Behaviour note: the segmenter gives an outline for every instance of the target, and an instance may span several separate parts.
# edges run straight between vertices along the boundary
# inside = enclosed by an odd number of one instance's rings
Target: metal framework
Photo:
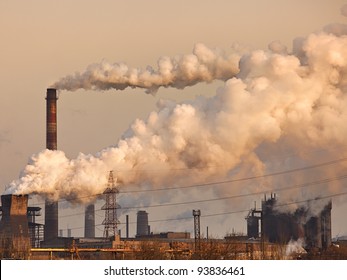
[[[31,246],[33,248],[38,248],[40,247],[40,243],[44,240],[44,225],[36,223],[36,216],[41,216],[41,208],[39,207],[28,207],[27,210],[28,223],[29,231]]]
[[[114,177],[113,175],[113,171],[110,171],[108,179],[108,182],[107,187],[103,194],[105,195],[105,199],[106,203],[105,204],[102,208],[102,210],[105,210],[105,218],[102,224],[105,226],[104,229],[104,238],[108,239],[109,237],[113,236],[115,237],[118,233],[118,227],[119,221],[117,217],[117,209],[121,207],[117,204],[117,195],[119,192],[118,188],[115,185]]]

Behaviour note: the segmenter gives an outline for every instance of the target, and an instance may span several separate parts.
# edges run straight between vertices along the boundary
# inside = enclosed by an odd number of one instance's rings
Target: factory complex
[[[295,259],[299,258],[324,259],[347,259],[347,243],[342,240],[332,240],[332,224],[331,213],[333,205],[330,199],[318,214],[312,216],[307,207],[298,208],[294,213],[281,212],[278,208],[276,194],[271,193],[269,198],[264,197],[259,209],[255,207],[251,209],[245,219],[247,226],[247,234],[230,234],[221,239],[216,239],[201,235],[200,223],[201,213],[200,209],[192,209],[192,229],[188,228],[186,232],[174,232],[170,231],[158,233],[151,232],[147,211],[141,210],[137,211],[136,236],[129,237],[129,216],[126,214],[126,234],[122,238],[118,228],[118,211],[117,197],[118,191],[113,176],[112,170],[108,175],[108,182],[103,193],[105,203],[102,209],[105,213],[103,237],[95,237],[95,204],[88,204],[85,208],[84,237],[73,237],[69,232],[67,237],[62,237],[58,228],[58,202],[46,199],[44,209],[44,224],[36,223],[36,217],[41,215],[41,208],[28,206],[29,194],[5,194],[1,196],[0,242],[1,246],[0,257],[4,259]],[[57,150],[57,91],[50,87],[47,91],[46,148],[50,150]],[[190,231],[194,233],[192,237]]]

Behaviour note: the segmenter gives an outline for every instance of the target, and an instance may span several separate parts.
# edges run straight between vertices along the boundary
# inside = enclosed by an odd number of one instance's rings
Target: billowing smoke
[[[159,101],[157,110],[151,113],[146,120],[136,120],[115,146],[106,148],[95,155],[80,154],[76,159],[68,159],[62,151],[45,150],[33,156],[19,178],[8,186],[6,193],[36,193],[52,199],[73,198],[81,202],[91,201],[106,188],[108,170],[114,170],[117,183],[122,187],[133,185],[151,189],[221,181],[250,176],[259,176],[276,171],[295,168],[346,156],[347,128],[347,37],[325,32],[320,32],[295,41],[293,53],[289,54],[286,48],[276,41],[269,45],[270,50],[259,50],[250,52],[242,56],[237,64],[234,58],[221,58],[200,44],[196,46],[192,55],[175,60],[161,58],[158,71],[147,71],[130,70],[124,65],[95,65],[88,68],[84,73],[65,78],[54,85],[61,89],[73,90],[78,88],[95,89],[124,88],[132,85],[156,90],[159,86],[175,86],[179,88],[202,81],[210,81],[214,79],[228,79],[213,97],[199,97],[195,100],[177,104],[171,101]],[[332,177],[345,172],[346,166],[342,163],[310,172],[290,174],[284,177],[267,177],[257,181],[222,184],[212,192],[220,196],[251,193]],[[344,187],[339,180],[308,188],[296,188],[278,193],[280,197],[286,197],[287,201],[294,201],[337,193]]]
[[[299,256],[297,255],[307,254],[306,250],[304,249],[305,245],[305,243],[304,239],[300,238],[297,240],[290,240],[286,247],[285,257],[288,259],[289,259],[294,255]]]
[[[157,61],[157,71],[149,66],[144,70],[143,69],[131,68],[126,63],[118,63],[112,64],[105,62],[89,65],[84,72],[66,76],[51,86],[60,90],[65,90],[72,91],[80,89],[91,90],[107,90],[111,89],[122,90],[128,87],[136,88],[144,88],[149,93],[153,93],[157,91],[159,87],[172,87],[180,89],[194,85],[200,82],[210,82],[217,79],[224,81],[234,76],[238,71],[238,62],[241,55],[234,53],[228,56],[219,50],[212,50],[201,44],[196,44],[193,50],[192,54],[180,56],[174,58],[166,57],[162,57]]]

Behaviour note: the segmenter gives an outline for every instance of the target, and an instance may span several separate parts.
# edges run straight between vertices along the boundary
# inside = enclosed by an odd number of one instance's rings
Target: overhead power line
[[[272,189],[266,190],[244,194],[214,198],[206,199],[202,200],[190,201],[173,203],[161,204],[156,204],[152,205],[142,206],[122,207],[122,210],[129,210],[142,209],[158,207],[163,207],[183,205],[198,203],[202,203],[214,201],[218,201],[222,200],[239,198],[257,195],[259,195],[270,192],[278,192],[290,190],[307,187],[316,186],[324,183],[328,183],[334,181],[347,179],[347,175],[343,175],[341,176],[327,178],[306,183],[302,184],[298,184],[293,186],[285,187],[277,189]],[[62,216],[59,218],[64,218],[76,216],[80,215],[84,215],[84,211],[79,213],[76,213]],[[339,194],[333,194],[327,195],[324,197],[333,197],[345,194],[343,193]],[[289,205],[294,203],[290,202],[289,204],[282,204],[285,205]],[[241,212],[249,211],[247,210],[242,210]],[[310,200],[305,200],[302,202],[306,202]],[[239,211],[233,212],[232,213],[238,213]],[[318,199],[312,199],[313,201]],[[95,211],[101,211],[100,209]]]
[[[305,183],[295,185],[286,187],[278,188],[265,189],[257,192],[252,192],[244,194],[235,195],[212,198],[197,200],[193,200],[181,202],[177,202],[156,204],[149,205],[135,206],[122,206],[122,210],[143,209],[161,207],[165,207],[183,205],[201,203],[216,201],[226,200],[231,199],[242,198],[252,196],[265,194],[271,192],[281,192],[290,190],[303,188],[315,186],[323,184],[332,182],[334,181],[347,179],[347,175],[342,175],[340,176],[332,177]]]
[[[215,185],[221,185],[223,184],[239,182],[264,178],[276,176],[293,173],[312,169],[327,166],[336,164],[347,161],[347,158],[341,158],[335,160],[324,162],[318,164],[292,169],[281,171],[266,174],[262,175],[245,177],[227,180],[210,182],[204,183],[199,183],[185,186],[181,186],[165,188],[161,188],[141,190],[133,190],[125,191],[120,189],[119,194],[135,193],[141,193],[161,191],[166,191],[179,189],[183,189],[201,187]],[[103,195],[102,193],[98,193],[93,195],[83,196],[76,198],[64,198],[57,200],[60,202],[66,201],[71,202],[78,200],[92,198],[96,198]],[[43,203],[35,205],[45,205]]]
[[[300,200],[286,203],[278,204],[277,204],[273,207],[278,208],[285,207],[290,205],[299,204],[322,200],[335,197],[347,195],[347,192],[342,192],[340,193],[339,193],[328,195],[313,199]],[[217,213],[213,213],[201,215],[201,217],[206,217],[204,218],[210,217],[221,216],[244,213],[249,212],[249,208],[244,210],[239,210],[224,212]],[[190,220],[194,217],[190,216],[188,217],[184,217],[170,218],[151,220],[150,219],[149,223],[166,222],[176,221],[183,220]],[[76,227],[74,228],[70,228],[73,229],[81,229],[84,227]],[[135,224],[135,222],[131,222],[128,224]],[[96,226],[101,226],[101,224],[97,224]],[[120,225],[124,224],[126,223],[120,223]]]

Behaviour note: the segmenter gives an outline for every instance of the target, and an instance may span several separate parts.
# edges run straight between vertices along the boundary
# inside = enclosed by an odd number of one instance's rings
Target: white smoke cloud
[[[292,255],[298,256],[302,255],[307,254],[306,250],[304,249],[305,243],[304,239],[300,238],[297,240],[290,240],[286,247],[285,257],[288,259],[289,259],[294,256]]]
[[[290,162],[286,156],[290,150],[308,165],[321,160],[313,151],[322,148],[329,157],[345,157],[347,137],[347,100],[346,96],[347,52],[347,37],[321,32],[296,41],[293,54],[289,54],[279,43],[272,44],[269,51],[257,50],[243,55],[239,62],[239,73],[225,82],[224,86],[212,97],[199,97],[195,100],[178,104],[171,101],[159,101],[157,110],[151,113],[146,120],[136,120],[115,146],[104,149],[95,156],[81,154],[75,159],[69,160],[62,151],[45,151],[33,156],[20,177],[8,186],[6,193],[36,193],[52,199],[75,198],[81,202],[91,201],[106,188],[108,170],[115,170],[117,183],[122,186],[134,185],[155,188],[166,186],[179,186],[233,178],[236,172],[239,176],[258,175],[271,172],[277,168],[284,170],[296,167],[297,162]],[[183,87],[202,80],[207,81],[220,77],[224,79],[235,74],[235,60],[219,59],[216,54],[199,44],[192,55],[183,57],[176,61],[167,58],[159,60],[159,71],[130,71],[125,65],[111,66],[94,66],[85,72],[62,80],[59,87],[71,90],[82,87],[104,89],[131,86],[138,86],[152,89],[161,86],[172,86]],[[326,176],[345,171],[346,167],[342,163],[333,169],[325,170],[314,173],[297,174],[279,178],[270,178],[257,182],[228,185],[215,191],[217,195],[250,193],[273,187],[288,186],[288,182],[312,181],[313,176]],[[282,192],[279,197],[292,201],[315,197],[337,192],[344,187],[338,182],[322,185],[318,188]],[[271,157],[275,151],[285,159],[280,166],[273,166]],[[105,79],[119,72],[124,81],[118,78],[112,81]],[[150,83],[144,81],[143,76],[149,77]],[[130,77],[134,77],[135,82],[130,84]],[[91,76],[94,82],[86,82]]]
[[[119,63],[111,64],[105,61],[99,64],[90,64],[84,72],[64,77],[51,86],[60,90],[65,90],[72,91],[80,89],[105,90],[113,89],[122,90],[128,87],[133,87],[144,88],[149,93],[153,93],[157,91],[159,87],[172,87],[180,89],[194,85],[200,82],[210,82],[217,79],[224,81],[234,76],[238,71],[238,62],[241,55],[234,53],[228,56],[219,49],[213,50],[208,48],[202,44],[196,44],[191,54],[180,56],[174,58],[166,57],[161,57],[158,61],[156,70],[149,66],[145,70],[136,68],[130,68],[126,63]]]

